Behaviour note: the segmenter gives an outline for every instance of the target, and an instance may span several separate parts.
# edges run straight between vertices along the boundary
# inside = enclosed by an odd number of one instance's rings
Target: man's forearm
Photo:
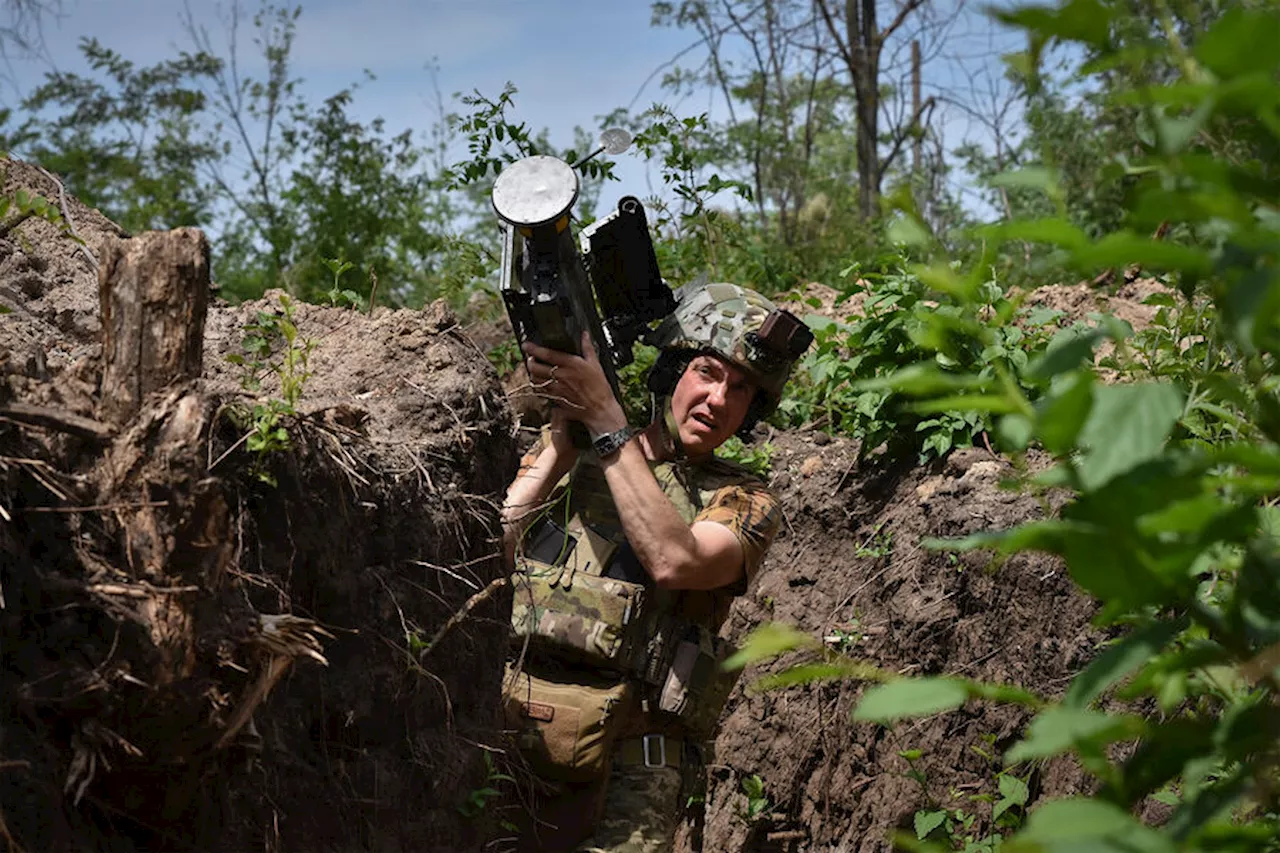
[[[545,504],[555,486],[573,465],[577,457],[577,453],[563,453],[554,444],[550,444],[539,453],[533,465],[521,472],[508,489],[502,510],[504,556],[509,566],[513,566],[516,548],[528,525]]]
[[[700,531],[684,520],[657,482],[637,441],[633,439],[601,464],[627,539],[645,569],[659,586],[674,589],[713,589],[733,583],[742,575],[742,549],[728,529],[720,525],[708,524],[706,530]]]

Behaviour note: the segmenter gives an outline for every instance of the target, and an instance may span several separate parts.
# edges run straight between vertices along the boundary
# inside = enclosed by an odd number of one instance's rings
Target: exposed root
[[[255,682],[240,700],[226,728],[215,744],[214,751],[224,749],[250,721],[254,712],[298,656],[306,656],[325,666],[329,663],[322,653],[322,646],[317,634],[333,639],[333,635],[311,620],[286,614],[270,615],[259,614],[260,629],[250,641],[267,654],[267,661]]]
[[[92,719],[84,721],[72,735],[71,740],[73,755],[64,785],[64,793],[72,793],[72,803],[77,806],[96,774],[99,765],[110,772],[111,764],[107,757],[107,748],[115,749],[133,758],[143,757],[142,751],[118,734]]]
[[[461,609],[452,615],[449,619],[436,633],[431,639],[421,654],[425,655],[437,647],[441,640],[460,623],[466,619],[473,609],[489,599],[498,591],[510,583],[510,576],[504,575],[490,582],[485,588],[474,594],[466,601]]]

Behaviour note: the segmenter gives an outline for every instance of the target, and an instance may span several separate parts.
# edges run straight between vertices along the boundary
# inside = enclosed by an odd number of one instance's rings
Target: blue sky
[[[696,40],[691,33],[651,27],[647,0],[366,0],[360,4],[335,0],[304,0],[293,55],[295,73],[304,80],[304,92],[317,101],[373,72],[377,79],[361,83],[352,110],[362,120],[383,116],[390,131],[425,130],[436,117],[436,85],[450,109],[458,108],[451,95],[476,89],[493,97],[508,80],[518,87],[516,118],[550,130],[554,142],[570,144],[574,125],[596,130],[597,117],[634,101],[639,108],[663,96],[653,72]],[[64,70],[85,71],[76,47],[81,36],[91,35],[141,66],[167,59],[191,45],[181,25],[182,4],[176,0],[64,0],[66,14],[44,26],[48,58]],[[48,61],[14,62],[5,101],[40,81]],[[198,21],[207,27],[215,45],[225,45],[224,4],[192,3]],[[619,193],[650,194],[644,167],[624,155]],[[256,70],[248,23],[241,23],[240,50],[249,75]],[[428,69],[434,63],[438,71],[434,80]]]
[[[437,116],[435,86],[443,95],[448,109],[457,109],[452,93],[476,89],[494,96],[508,80],[518,87],[516,118],[551,131],[553,141],[568,145],[575,124],[598,131],[596,118],[621,105],[641,109],[659,99],[685,115],[709,110],[716,119],[724,111],[710,90],[696,102],[672,103],[655,73],[697,42],[694,32],[650,27],[650,0],[317,0],[303,0],[293,57],[294,74],[303,78],[305,94],[315,103],[372,72],[377,79],[361,83],[351,111],[364,121],[383,116],[389,131],[426,130]],[[44,26],[48,60],[67,70],[85,70],[76,47],[81,36],[92,35],[138,65],[151,65],[192,46],[182,27],[182,0],[63,0],[64,16]],[[1020,38],[997,34],[975,6],[957,18],[942,49],[925,70],[925,93],[979,99],[999,85],[999,53],[1020,47]],[[968,138],[985,142],[990,135],[961,111],[944,106],[934,118],[949,151]],[[623,181],[606,189],[606,196],[652,195],[656,179],[634,155],[622,155],[617,172]],[[190,0],[198,22],[208,28],[215,46],[225,46],[226,3]],[[16,93],[38,82],[48,62],[14,62],[3,102],[13,103]],[[259,72],[247,20],[241,27],[240,52],[245,74]],[[679,60],[683,66],[697,65],[702,54],[696,49]]]

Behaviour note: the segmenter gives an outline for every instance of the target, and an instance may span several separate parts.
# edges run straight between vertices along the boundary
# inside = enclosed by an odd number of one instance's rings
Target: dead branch
[[[67,203],[65,188],[61,180],[42,167],[37,166],[37,169],[57,186],[59,193],[59,204],[63,218],[67,224],[68,230],[77,243],[77,249],[88,261],[93,270],[97,272],[99,268],[97,260],[89,250],[76,230],[75,223]]]
[[[108,441],[116,435],[114,428],[97,420],[46,407],[16,402],[0,407],[0,417],[23,424],[47,428],[95,441],[102,442]]]
[[[434,650],[447,634],[468,617],[472,610],[489,599],[499,590],[510,583],[510,577],[505,575],[491,581],[484,589],[471,596],[465,603],[462,608],[450,617],[431,639],[421,654],[425,655]]]

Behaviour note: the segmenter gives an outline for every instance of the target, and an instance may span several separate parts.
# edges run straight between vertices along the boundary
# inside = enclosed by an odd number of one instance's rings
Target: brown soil
[[[487,828],[457,811],[469,791],[484,786],[484,749],[498,743],[496,713],[509,601],[499,592],[482,601],[429,651],[420,649],[469,598],[502,574],[494,543],[498,502],[515,466],[510,413],[493,370],[441,305],[420,312],[380,310],[373,317],[301,304],[294,315],[301,335],[316,341],[298,417],[286,419],[292,447],[257,464],[244,447],[242,410],[254,403],[223,356],[239,349],[243,325],[259,311],[280,313],[277,296],[239,306],[210,305],[205,330],[204,377],[154,394],[134,419],[106,437],[76,429],[72,416],[95,418],[113,389],[101,389],[97,259],[119,229],[69,198],[68,209],[88,252],[47,222],[29,219],[0,242],[0,393],[0,650],[6,674],[0,696],[0,832],[11,850],[104,849],[228,850],[475,849]],[[57,184],[27,164],[8,166],[4,192],[23,186],[57,200]],[[52,425],[21,413],[19,404],[57,414]]]
[[[1078,594],[1059,562],[1046,557],[1019,555],[996,567],[987,554],[923,550],[919,543],[926,536],[959,536],[976,530],[1005,528],[1040,515],[1057,501],[1001,489],[1000,482],[1014,473],[1009,463],[977,448],[959,451],[930,468],[878,468],[874,461],[856,464],[857,444],[822,433],[774,434],[776,452],[772,485],[785,502],[786,522],[753,589],[733,606],[729,630],[738,639],[763,622],[777,621],[797,626],[832,649],[903,675],[955,674],[1060,694],[1100,639],[1089,627],[1094,605]],[[888,728],[849,721],[864,685],[853,682],[816,684],[765,693],[751,688],[753,681],[806,658],[797,655],[747,670],[725,712],[710,771],[704,849],[717,851],[888,850],[894,829],[911,830],[916,810],[941,806],[977,814],[980,835],[991,807],[976,798],[994,793],[1001,753],[1016,741],[1030,717],[1024,711],[984,704]],[[1081,770],[1064,761],[1017,771],[1030,782],[1033,799],[1078,792],[1087,784]],[[747,822],[741,780],[758,774],[772,805],[763,820]],[[908,776],[907,750],[919,750],[925,786]]]

